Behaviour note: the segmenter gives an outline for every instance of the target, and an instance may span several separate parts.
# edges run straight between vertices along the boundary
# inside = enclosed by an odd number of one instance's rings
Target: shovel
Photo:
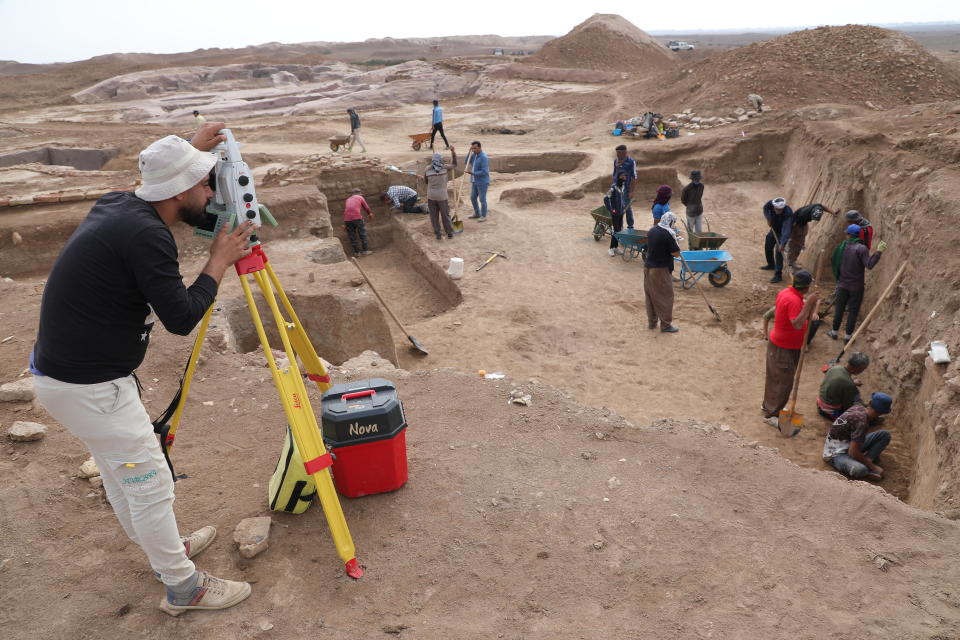
[[[457,190],[451,222],[454,233],[459,234],[464,232],[464,224],[459,215],[459,211],[462,195],[463,184],[465,180],[464,173],[461,177]],[[471,160],[472,152],[468,152],[465,162],[465,170],[469,167]]]
[[[377,298],[410,342],[414,350],[424,355],[428,355],[428,351],[411,335],[406,330],[400,321],[380,295],[360,265],[358,260],[353,256],[351,259]]]
[[[893,289],[909,265],[909,261],[905,261],[900,267],[889,284],[883,292],[873,307],[856,330],[849,341],[844,344],[836,358],[826,365],[825,364],[824,370],[837,363],[851,346],[864,329],[869,325],[879,308]]]
[[[701,294],[708,307],[718,322],[722,322],[721,316],[708,300],[703,290],[700,286],[698,281],[695,277],[693,280],[695,286]],[[683,252],[681,250],[680,255],[681,261],[685,270],[689,273],[693,273],[689,268],[683,256]]]
[[[800,432],[804,425],[804,419],[802,414],[796,411],[799,384],[805,356],[809,347],[810,337],[814,328],[812,319],[808,324],[804,341],[802,344],[800,358],[795,373],[791,395],[790,408],[781,410],[778,417],[778,429],[783,436],[794,437]],[[822,270],[823,256],[822,250],[817,259],[814,280],[814,286],[816,286]],[[810,317],[817,317],[820,301],[818,300],[814,307]]]

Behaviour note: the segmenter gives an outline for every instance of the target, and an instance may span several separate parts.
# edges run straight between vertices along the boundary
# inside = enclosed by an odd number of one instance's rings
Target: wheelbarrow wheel
[[[711,285],[718,288],[726,286],[732,280],[732,275],[728,268],[724,266],[722,266],[707,275]]]
[[[601,222],[597,222],[593,230],[593,237],[595,241],[599,241],[603,238],[606,233],[606,228]]]
[[[640,253],[639,248],[635,246],[626,246],[620,245],[623,247],[623,251],[622,257],[625,262],[628,262],[636,258]]]
[[[418,151],[421,149],[421,142],[417,141],[413,141],[412,146],[413,150]]]
[[[336,152],[338,151],[339,147],[340,146],[333,142],[331,142],[329,146],[330,146],[331,151]]]

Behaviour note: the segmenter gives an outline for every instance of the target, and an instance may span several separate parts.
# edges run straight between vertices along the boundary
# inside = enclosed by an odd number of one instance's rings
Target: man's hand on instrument
[[[226,267],[232,265],[250,253],[247,244],[248,236],[256,230],[254,223],[248,220],[231,232],[227,231],[225,225],[211,244],[210,251],[211,258],[222,264]]]
[[[196,148],[202,151],[210,151],[218,144],[226,140],[226,136],[218,132],[226,127],[225,122],[207,122],[201,126],[191,140],[191,144]]]

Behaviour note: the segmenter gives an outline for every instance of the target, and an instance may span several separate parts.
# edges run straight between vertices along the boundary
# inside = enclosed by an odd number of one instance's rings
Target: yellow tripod
[[[355,556],[355,547],[336,493],[330,471],[332,459],[323,442],[316,416],[311,406],[303,378],[297,363],[298,355],[306,370],[306,376],[323,392],[331,387],[330,378],[297,316],[260,244],[256,242],[250,254],[235,264],[252,319],[274,380],[296,446],[304,460],[304,468],[315,480],[319,498],[339,556],[344,561],[346,572],[351,578],[361,578],[364,572]],[[179,401],[168,426],[161,435],[165,452],[172,447],[213,308],[212,304],[202,320],[184,376]],[[273,315],[289,364],[281,371],[274,357],[246,275],[252,275]],[[282,314],[277,297],[287,315]]]

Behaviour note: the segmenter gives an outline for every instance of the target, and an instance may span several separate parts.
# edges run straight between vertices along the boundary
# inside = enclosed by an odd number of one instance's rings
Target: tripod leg
[[[287,331],[278,331],[290,364],[288,369],[280,370],[273,355],[247,279],[241,275],[241,283],[251,316],[267,360],[296,445],[304,460],[305,469],[315,478],[319,498],[339,556],[344,561],[347,574],[354,578],[360,578],[364,573],[355,556],[355,547],[334,487],[329,467],[332,460],[324,445],[319,427],[297,364],[296,357]],[[252,274],[258,285],[278,327],[285,327],[286,323],[277,304],[274,291],[266,274],[262,271],[257,271]]]
[[[170,422],[170,426],[166,433],[162,445],[167,453],[172,446],[182,416],[193,377],[215,303],[215,301],[208,309],[202,319],[187,366],[181,386],[179,400]]]
[[[331,386],[329,374],[320,359],[295,311],[269,262],[264,267],[273,286],[290,320],[284,324],[295,354],[299,356],[303,364],[308,378],[317,384],[318,389],[322,392],[328,390]]]

